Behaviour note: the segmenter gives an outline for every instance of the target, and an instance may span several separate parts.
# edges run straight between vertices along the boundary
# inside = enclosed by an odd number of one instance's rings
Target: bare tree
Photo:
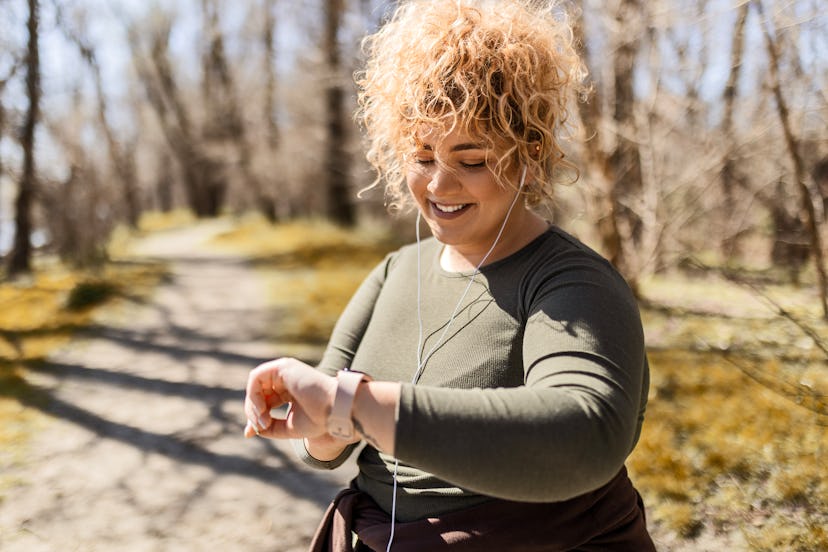
[[[7,84],[14,76],[20,64],[15,63],[12,67],[7,76],[0,80],[0,141],[1,141],[7,125],[6,116],[6,108],[3,102],[3,97]],[[3,159],[1,154],[0,156],[0,184],[2,184],[2,179],[5,168],[3,164]],[[3,190],[0,187],[0,192]],[[1,192],[0,197],[2,197]]]
[[[595,190],[595,201],[598,213],[597,224],[603,252],[616,266],[622,263],[623,253],[611,191],[612,179],[609,156],[604,147],[604,135],[601,122],[603,116],[602,99],[598,93],[597,83],[592,76],[589,96],[578,104],[580,117],[587,140],[583,153],[587,174],[596,181]],[[586,38],[585,22],[581,8],[581,16],[575,27],[576,40],[580,46],[584,58],[589,60],[589,44]],[[596,71],[590,71],[593,76]]]
[[[170,212],[173,208],[173,174],[172,167],[173,159],[169,152],[166,148],[159,148],[162,150],[157,154],[158,164],[158,169],[156,177],[155,189],[158,206],[162,212]]]
[[[5,107],[2,98],[5,82],[1,82],[0,85],[0,142],[2,142],[6,122],[5,121]],[[3,159],[0,154],[0,198],[2,198],[2,183],[4,171]],[[0,243],[2,243],[3,231],[2,223],[0,226]],[[3,255],[3,251],[0,250],[0,259]],[[0,222],[2,222],[1,218]]]
[[[180,94],[169,58],[169,40],[172,24],[171,18],[158,13],[151,30],[148,60],[140,50],[141,34],[134,25],[127,26],[133,53],[132,60],[170,150],[174,155],[182,174],[187,201],[194,214],[199,217],[212,217],[218,215],[224,203],[227,186],[217,162],[205,152],[192,123],[191,117]]]
[[[71,162],[68,175],[59,182],[43,182],[39,196],[40,202],[50,215],[45,220],[46,227],[51,235],[50,250],[56,252],[63,262],[78,267],[96,267],[108,259],[106,244],[116,221],[112,216],[101,217],[102,210],[111,202],[113,190],[105,186],[96,163],[87,161],[77,144],[69,145],[77,151],[72,156],[77,158]]]
[[[634,247],[640,244],[642,231],[641,217],[632,206],[632,198],[642,190],[642,177],[641,158],[636,138],[634,76],[636,60],[640,45],[640,34],[636,32],[619,32],[613,63],[614,71],[614,111],[613,115],[616,131],[615,146],[609,159],[614,179],[612,187],[616,217],[626,226]],[[643,7],[639,0],[622,0],[615,17],[616,28],[621,29],[637,21],[640,27],[643,17]]]
[[[741,71],[745,39],[745,28],[749,7],[749,3],[744,3],[739,8],[732,38],[729,76],[723,92],[722,99],[724,111],[721,124],[721,130],[723,138],[726,142],[723,163],[721,171],[721,181],[724,198],[724,208],[726,213],[733,213],[736,207],[734,195],[738,177],[735,155],[736,146],[733,125],[734,115],[737,93],[737,85]],[[727,232],[723,239],[722,248],[727,256],[732,256],[734,252],[738,250],[738,229]]]
[[[218,5],[212,0],[202,0],[202,6],[205,22],[204,28],[208,36],[203,62],[204,74],[202,84],[204,93],[205,105],[212,115],[204,125],[204,136],[207,143],[213,142],[218,144],[227,143],[236,151],[240,172],[248,190],[252,192],[257,209],[271,222],[276,220],[275,201],[263,190],[263,184],[252,166],[253,150],[242,114],[235,83],[227,59],[224,36],[219,24]]]
[[[276,150],[280,141],[279,129],[276,117],[276,73],[275,69],[276,53],[274,34],[276,23],[275,9],[276,5],[276,0],[264,0],[263,11],[264,11],[262,37],[265,54],[265,76],[264,117],[267,127],[267,144],[271,152]]]
[[[808,176],[799,146],[799,140],[794,131],[792,126],[789,108],[781,86],[779,71],[779,51],[777,42],[771,35],[761,0],[757,0],[754,4],[758,12],[769,60],[769,74],[770,84],[777,107],[777,111],[783,130],[785,142],[790,159],[794,169],[794,178],[800,198],[802,223],[810,239],[810,247],[818,279],[818,286],[824,319],[828,320],[828,277],[826,273],[820,233],[817,225],[815,207],[806,180]]]
[[[350,175],[351,161],[347,146],[349,134],[346,122],[345,93],[342,76],[341,57],[338,36],[343,17],[344,0],[327,0],[325,6],[324,53],[327,65],[329,83],[325,91],[327,128],[326,169],[327,212],[330,219],[339,224],[349,226],[354,225],[356,216],[351,196]]]
[[[141,210],[138,192],[138,182],[135,157],[136,151],[136,143],[122,144],[118,138],[109,119],[107,101],[100,67],[95,50],[91,43],[74,30],[69,27],[63,16],[59,13],[58,18],[68,39],[73,42],[92,73],[96,99],[98,123],[105,139],[111,164],[122,186],[124,204],[126,211],[126,220],[130,227],[137,228]]]
[[[40,93],[40,68],[38,35],[39,7],[37,0],[28,0],[29,15],[27,24],[28,38],[26,65],[26,90],[29,103],[22,131],[21,143],[23,151],[23,168],[15,204],[15,237],[13,247],[8,260],[8,274],[12,276],[31,272],[31,257],[32,249],[30,236],[32,229],[31,212],[33,201],[36,175],[35,156],[35,131],[39,115]]]
[[[632,29],[640,27],[643,22],[643,7],[638,0],[620,0],[613,17],[614,39],[611,92],[613,109],[609,121],[603,111],[604,99],[600,97],[598,82],[594,80],[591,95],[588,100],[579,104],[579,112],[588,140],[583,154],[586,162],[586,174],[595,182],[593,199],[597,213],[597,228],[603,252],[625,275],[635,289],[637,275],[629,250],[641,242],[642,220],[635,208],[636,197],[642,191],[642,170],[635,117],[636,101],[634,86],[634,69],[641,43],[639,33]],[[582,15],[575,29],[576,39],[580,44],[586,59],[590,59],[584,19]],[[591,74],[600,76],[601,72],[592,66]],[[605,136],[605,128],[613,129],[612,136]]]

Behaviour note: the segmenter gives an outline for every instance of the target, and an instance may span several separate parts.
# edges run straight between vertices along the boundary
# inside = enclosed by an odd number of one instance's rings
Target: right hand
[[[313,439],[327,436],[326,422],[331,410],[337,387],[336,378],[331,377],[300,361],[292,358],[281,358],[261,364],[251,371],[248,377],[244,410],[248,421],[244,434],[248,437],[255,435],[276,439],[303,438]],[[271,418],[270,410],[288,403],[289,408],[285,419]]]

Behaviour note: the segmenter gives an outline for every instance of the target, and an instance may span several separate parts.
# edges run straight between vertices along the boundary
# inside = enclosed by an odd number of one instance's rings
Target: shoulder
[[[515,254],[506,267],[507,278],[517,285],[518,300],[522,311],[527,315],[538,308],[539,303],[553,300],[557,303],[580,304],[599,302],[625,303],[633,306],[635,302],[632,292],[624,279],[608,260],[576,238],[560,228],[552,226],[521,251]]]
[[[530,271],[529,275],[536,275],[542,280],[547,280],[551,278],[568,280],[573,279],[583,279],[587,281],[601,281],[606,279],[617,285],[627,286],[625,281],[619,272],[607,259],[572,235],[561,229],[553,226],[541,236],[540,243],[538,249],[533,257],[535,271]]]
[[[610,278],[624,280],[611,263],[595,251],[567,232],[555,226],[551,226],[546,231],[520,250],[511,255],[484,268],[484,272],[508,274],[512,278],[522,281],[528,280],[541,281],[559,278],[563,276],[575,277],[582,272],[588,272]]]

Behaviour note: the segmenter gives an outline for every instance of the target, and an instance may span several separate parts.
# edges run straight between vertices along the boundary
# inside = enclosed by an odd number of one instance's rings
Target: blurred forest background
[[[591,94],[572,108],[572,135],[568,154],[581,171],[578,183],[563,186],[548,216],[606,255],[623,272],[642,299],[654,365],[654,405],[638,464],[631,465],[659,518],[687,539],[698,536],[714,517],[720,529],[733,521],[734,513],[710,498],[739,492],[740,515],[750,510],[749,538],[802,550],[826,545],[827,481],[819,467],[826,445],[828,366],[826,243],[828,235],[828,11],[823,0],[582,0],[563,3],[577,14],[576,34],[590,67]],[[386,0],[178,0],[174,2],[0,0],[0,273],[7,282],[32,273],[37,256],[56,256],[69,267],[97,267],[107,262],[115,231],[138,231],[148,215],[185,212],[195,218],[258,213],[266,229],[322,218],[345,230],[375,223],[408,237],[414,226],[386,215],[381,190],[356,195],[373,181],[354,120],[355,96],[352,75],[361,65],[360,38],[380,25],[394,3]],[[740,425],[735,416],[702,446],[692,435],[715,425],[680,408],[744,384],[742,376],[770,393],[764,415],[780,408],[775,433],[763,434],[742,450],[723,443]],[[776,439],[800,439],[776,457],[761,447]],[[803,466],[796,480],[776,481],[791,474],[784,464]],[[756,449],[765,451],[762,461],[744,462]],[[738,301],[761,302],[761,313]],[[790,427],[802,427],[806,434],[795,438]],[[788,513],[769,523],[781,506]]]
[[[10,275],[27,270],[32,247],[53,250],[72,263],[93,263],[105,257],[109,235],[118,224],[136,227],[143,212],[187,208],[200,218],[256,210],[272,222],[317,215],[349,227],[365,217],[384,216],[381,192],[356,202],[356,192],[374,179],[363,160],[359,129],[353,125],[354,95],[351,74],[360,67],[360,38],[377,27],[392,3],[382,0],[320,1],[252,0],[230,3],[213,0],[143,3],[90,0],[80,2],[6,0],[0,4],[0,176],[0,241]],[[581,170],[581,182],[562,193],[553,217],[563,226],[572,228],[618,265],[631,281],[689,263],[780,269],[794,282],[809,265],[825,304],[825,212],[828,205],[828,137],[826,129],[828,73],[828,14],[819,0],[777,1],[688,0],[664,2],[582,0],[569,5],[579,11],[577,37],[589,62],[594,93],[572,109],[579,126],[569,153]]]
[[[90,0],[79,2],[6,0],[0,4],[0,217],[0,241],[10,274],[27,270],[31,248],[46,248],[77,264],[96,262],[106,255],[106,243],[117,224],[136,226],[143,212],[187,208],[199,217],[256,210],[272,221],[319,215],[347,227],[365,217],[384,216],[381,192],[357,202],[355,193],[374,179],[363,160],[359,129],[353,125],[354,91],[351,75],[360,65],[360,38],[377,27],[391,4],[382,0],[320,1],[252,0],[230,3],[213,0],[143,3]],[[573,138],[570,154],[582,171],[580,183],[562,192],[554,217],[605,253],[632,281],[696,260],[710,264],[779,269],[794,281],[810,265],[819,288],[825,288],[824,237],[828,187],[827,89],[828,85],[828,17],[823,2],[691,0],[664,2],[582,0],[571,5],[580,11],[578,38],[589,61],[594,91],[587,101],[572,107],[581,129]]]

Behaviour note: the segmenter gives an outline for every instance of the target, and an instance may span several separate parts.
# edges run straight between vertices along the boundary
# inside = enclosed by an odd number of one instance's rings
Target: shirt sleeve
[[[317,368],[333,376],[338,370],[349,366],[370,320],[377,297],[381,289],[392,257],[389,255],[385,260],[373,269],[360,286],[337,321],[322,360]],[[302,439],[291,440],[294,451],[303,463],[314,468],[326,470],[335,469],[344,463],[356,448],[356,444],[347,446],[338,457],[329,461],[320,461],[309,454]]]
[[[618,275],[598,263],[537,285],[527,306],[522,348],[524,385],[516,388],[478,389],[449,389],[403,384],[398,417],[395,454],[399,459],[467,490],[509,500],[547,502],[565,500],[602,486],[617,473],[636,441],[647,378],[643,334],[637,306],[628,287]]]
[[[318,368],[328,374],[333,375],[339,370],[350,366],[372,316],[376,302],[385,281],[386,276],[394,254],[390,254],[378,265],[371,271],[354,294],[336,323]]]

